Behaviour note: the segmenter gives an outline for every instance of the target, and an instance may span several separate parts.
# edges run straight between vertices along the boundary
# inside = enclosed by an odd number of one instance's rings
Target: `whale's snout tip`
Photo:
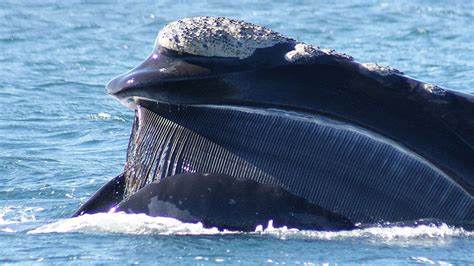
[[[118,76],[108,81],[105,87],[106,91],[109,95],[114,95],[119,91],[123,88],[122,87],[120,83],[121,76]]]
[[[131,70],[127,72],[117,76],[107,82],[106,87],[106,91],[108,94],[120,99],[130,94],[130,91],[139,87],[148,86],[153,85],[151,84],[159,83],[167,78],[163,70],[167,63],[159,62],[156,58],[157,53],[153,53],[152,55],[139,65]]]

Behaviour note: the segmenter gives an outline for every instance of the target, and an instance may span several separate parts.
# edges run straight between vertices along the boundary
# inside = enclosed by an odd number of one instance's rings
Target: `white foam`
[[[454,265],[448,262],[440,260],[436,261],[435,261],[426,257],[420,256],[410,256],[409,258],[417,263],[424,264],[428,264],[445,265]]]
[[[400,226],[377,226],[347,231],[334,231],[336,232],[291,229],[286,226],[275,228],[272,221],[268,222],[267,226],[257,226],[254,232],[247,233],[235,231],[221,231],[216,228],[204,228],[201,223],[184,223],[172,218],[160,217],[152,217],[142,214],[108,213],[100,213],[91,215],[85,215],[73,218],[65,219],[49,224],[44,225],[27,233],[30,234],[59,233],[79,232],[84,233],[106,233],[140,235],[213,235],[234,234],[267,236],[282,239],[328,240],[327,241],[350,239],[364,239],[371,242],[400,245],[441,245],[445,244],[455,237],[474,237],[474,232],[468,231],[461,228],[452,227],[445,224],[436,225]]]
[[[265,27],[238,20],[231,19],[223,17],[206,17],[201,17],[187,18],[170,23],[161,30],[157,39],[157,44],[168,49],[179,52],[208,57],[234,57],[242,59],[250,56],[256,49],[270,47],[276,44],[289,42],[291,39]]]
[[[0,225],[5,225],[23,223],[36,221],[36,213],[45,210],[42,208],[31,207],[19,206],[8,206],[0,208]]]
[[[5,227],[7,228],[2,228],[1,227],[0,232],[9,233],[14,233],[17,231],[11,228]]]
[[[419,256],[413,256],[409,258],[411,259],[417,262],[417,263],[430,264],[435,264],[435,262],[434,261],[429,259],[425,257]]]
[[[406,226],[377,226],[354,230],[329,232],[325,231],[316,231],[292,229],[286,227],[274,228],[270,222],[269,225],[264,231],[261,227],[257,228],[256,233],[264,235],[269,235],[281,239],[303,239],[326,240],[361,239],[365,239],[372,242],[399,245],[429,245],[444,244],[448,242],[454,237],[474,237],[474,232],[442,224],[438,225],[432,224],[428,225]]]
[[[36,229],[29,231],[28,234],[53,233],[84,232],[116,233],[121,234],[146,235],[203,235],[224,234],[233,233],[228,231],[220,231],[216,228],[204,228],[201,223],[184,223],[172,218],[160,217],[151,217],[144,214],[128,214],[120,212],[118,213],[99,213],[91,215],[87,214],[77,217],[62,220],[42,226]]]
[[[100,120],[113,120],[126,121],[122,118],[117,116],[112,116],[112,114],[105,112],[101,112],[96,114],[91,114],[89,117],[93,120],[99,121]]]

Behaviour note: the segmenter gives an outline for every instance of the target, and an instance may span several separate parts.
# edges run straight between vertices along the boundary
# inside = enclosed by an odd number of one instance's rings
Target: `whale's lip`
[[[152,84],[157,84],[179,80],[187,80],[210,75],[211,71],[205,67],[188,62],[188,58],[184,58],[175,57],[175,55],[169,55],[170,51],[159,46],[140,64],[126,73],[116,76],[106,84],[106,89],[108,94],[118,97],[119,94],[131,89]]]

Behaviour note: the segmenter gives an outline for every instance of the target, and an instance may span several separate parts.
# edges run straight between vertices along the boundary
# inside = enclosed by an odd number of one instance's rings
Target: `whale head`
[[[219,17],[198,17],[183,19],[169,24],[160,31],[152,53],[138,66],[108,82],[107,91],[127,106],[136,109],[124,172],[98,193],[98,198],[88,205],[96,209],[106,203],[130,199],[137,193],[140,209],[149,206],[143,203],[140,191],[148,186],[167,186],[162,180],[176,181],[178,174],[190,174],[177,188],[177,195],[187,197],[198,190],[194,184],[202,185],[202,173],[255,181],[260,184],[275,186],[324,208],[347,217],[355,222],[396,221],[424,218],[434,218],[446,221],[471,221],[474,187],[474,97],[410,78],[394,68],[370,63],[359,63],[347,55],[300,42],[264,27],[242,21]],[[199,213],[213,213],[211,207],[226,200],[214,200],[215,193],[209,193],[208,203],[189,207]],[[230,193],[232,181],[223,186],[211,182],[203,187],[206,194],[212,184]]]
[[[251,97],[243,97],[242,91],[251,88],[244,88],[238,80],[249,80],[257,72],[292,65],[299,65],[311,62],[316,58],[320,61],[353,60],[349,56],[338,53],[333,50],[325,50],[306,44],[297,41],[265,27],[238,20],[221,17],[197,17],[184,19],[167,24],[159,33],[152,53],[139,65],[128,72],[116,77],[107,84],[107,92],[122,101],[125,105],[133,108],[138,103],[146,101],[175,104],[217,104],[221,103],[240,104],[257,101]],[[251,89],[258,92],[258,85]],[[240,97],[235,97],[238,89]]]

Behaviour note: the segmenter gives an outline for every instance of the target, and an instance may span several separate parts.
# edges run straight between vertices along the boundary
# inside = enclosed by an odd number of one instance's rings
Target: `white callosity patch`
[[[321,49],[322,51],[328,55],[338,58],[347,60],[352,61],[354,58],[351,56],[344,53],[339,52],[333,49]]]
[[[442,96],[444,96],[446,94],[446,90],[436,85],[429,83],[424,83],[422,86],[422,87],[426,92],[437,95]]]
[[[285,59],[290,62],[294,63],[297,62],[306,61],[321,55],[322,55],[326,54],[318,47],[303,43],[299,43],[295,45],[294,50],[291,51],[285,54]]]
[[[252,55],[256,49],[271,47],[277,44],[291,43],[295,43],[296,41],[279,33],[265,27],[238,20],[222,17],[211,17],[205,16],[203,17],[186,18],[170,23],[161,30],[158,36],[156,44],[160,46],[176,52],[209,57],[222,57],[243,59]],[[324,55],[343,60],[354,60],[352,56],[338,52],[333,49],[322,49],[318,47],[303,43],[296,43],[293,50],[287,52],[284,56],[285,60],[291,63],[307,63],[320,56]],[[366,71],[376,73],[383,76],[395,74],[405,74],[394,68],[374,63],[365,63],[361,65]],[[426,90],[434,93],[441,92],[436,85],[429,87],[428,83]]]
[[[385,76],[393,74],[404,74],[404,73],[396,69],[389,66],[386,66],[375,63],[363,63],[362,66],[368,70],[372,72],[374,72],[380,75]]]
[[[285,58],[288,62],[295,63],[301,63],[308,62],[317,57],[322,55],[326,55],[346,60],[353,60],[353,57],[346,54],[337,52],[333,49],[322,49],[318,47],[303,43],[299,43],[295,45],[294,50],[290,51],[285,54]]]
[[[279,43],[286,43],[293,40],[267,28],[242,21],[221,17],[207,17],[201,17],[187,18],[170,23],[159,32],[157,42],[160,46],[174,51],[196,55],[210,57],[231,57],[243,59],[249,57],[256,49],[261,48],[271,47]]]

